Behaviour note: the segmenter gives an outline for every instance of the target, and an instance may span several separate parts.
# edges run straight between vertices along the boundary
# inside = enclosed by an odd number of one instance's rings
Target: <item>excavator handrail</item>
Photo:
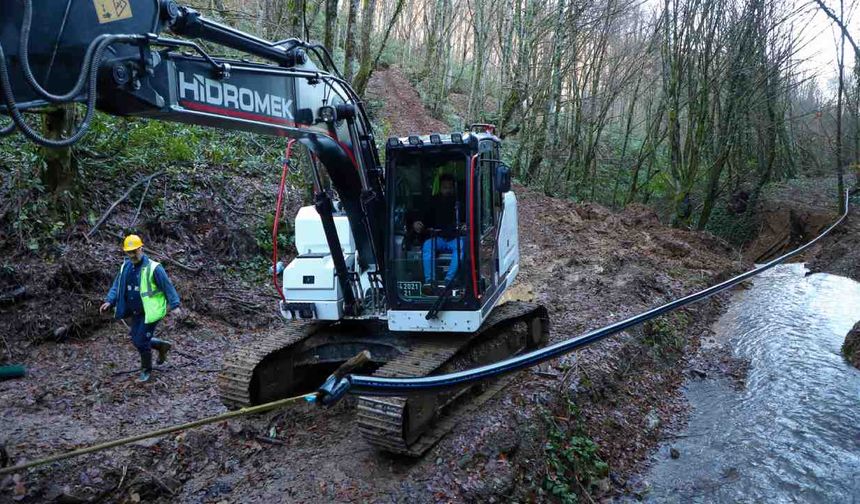
[[[810,248],[842,223],[848,214],[848,190],[844,196],[844,207],[842,215],[831,225],[819,235],[805,244],[769,262],[720,283],[628,318],[564,341],[492,364],[448,374],[411,378],[390,378],[350,374],[337,380],[329,378],[318,391],[324,405],[334,404],[347,393],[369,396],[399,396],[451,388],[470,384],[537,365],[548,360],[561,356],[674,310],[705,299],[730,288],[750,278],[762,273]]]

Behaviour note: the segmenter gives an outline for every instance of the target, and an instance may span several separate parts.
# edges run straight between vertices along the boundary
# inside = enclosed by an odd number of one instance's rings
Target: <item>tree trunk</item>
[[[376,0],[364,0],[364,7],[362,13],[360,36],[361,36],[361,42],[359,58],[360,64],[363,65],[371,60],[371,37],[373,28],[376,5]]]
[[[383,37],[380,46],[375,55],[371,54],[371,49],[369,41],[370,35],[367,36],[367,55],[364,54],[364,47],[359,71],[354,82],[354,86],[359,96],[364,96],[366,88],[372,74],[375,69],[382,54],[387,44],[392,29],[402,11],[406,0],[398,0],[394,12]],[[368,3],[374,3],[376,0],[372,0]]]
[[[45,186],[56,196],[72,186],[77,165],[70,146],[58,149],[46,148],[42,149],[45,167],[41,177]],[[76,109],[74,104],[66,104],[51,108],[44,116],[43,124],[46,137],[52,139],[60,139],[68,137],[75,128],[76,120]]]
[[[324,45],[330,52],[334,53],[334,42],[336,33],[338,0],[325,0],[325,6],[324,37]]]
[[[558,143],[557,135],[559,120],[562,85],[562,70],[561,66],[562,54],[565,48],[564,39],[565,28],[564,24],[565,0],[559,0],[556,15],[552,54],[552,61],[550,70],[552,74],[550,91],[551,95],[547,102],[546,117],[546,124],[547,162],[552,163],[556,160],[556,147]]]
[[[836,137],[835,141],[836,157],[836,167],[838,183],[838,211],[841,211],[845,203],[845,184],[844,180],[842,124],[843,106],[844,74],[845,38],[845,32],[842,30],[840,40],[840,51],[838,57],[839,72],[838,77],[837,105],[836,112]],[[840,16],[844,16],[844,2],[840,0]]]
[[[351,82],[353,77],[353,68],[355,57],[355,42],[356,18],[359,7],[359,0],[349,0],[349,9],[346,30],[346,38],[344,56],[345,60],[344,65],[344,70],[343,74],[346,81]]]
[[[363,96],[369,78],[372,71],[373,61],[371,37],[375,13],[376,0],[364,0],[360,32],[361,43],[359,51],[359,70],[353,82],[354,87],[359,96]]]

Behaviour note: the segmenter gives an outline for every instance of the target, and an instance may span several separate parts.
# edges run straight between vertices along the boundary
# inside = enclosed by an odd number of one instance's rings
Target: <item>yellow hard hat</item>
[[[127,252],[141,248],[143,245],[142,239],[137,235],[132,234],[127,236],[124,240],[123,245],[123,250]]]

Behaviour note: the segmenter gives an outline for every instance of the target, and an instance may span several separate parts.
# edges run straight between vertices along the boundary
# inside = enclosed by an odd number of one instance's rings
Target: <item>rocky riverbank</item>
[[[842,352],[845,357],[851,364],[860,369],[860,322],[858,322],[846,336],[845,341],[842,347]]]

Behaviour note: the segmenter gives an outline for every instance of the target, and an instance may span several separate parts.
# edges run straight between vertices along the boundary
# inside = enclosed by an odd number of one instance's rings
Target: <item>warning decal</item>
[[[130,0],[93,0],[94,5],[100,22],[102,24],[129,18],[131,18],[132,14]]]

